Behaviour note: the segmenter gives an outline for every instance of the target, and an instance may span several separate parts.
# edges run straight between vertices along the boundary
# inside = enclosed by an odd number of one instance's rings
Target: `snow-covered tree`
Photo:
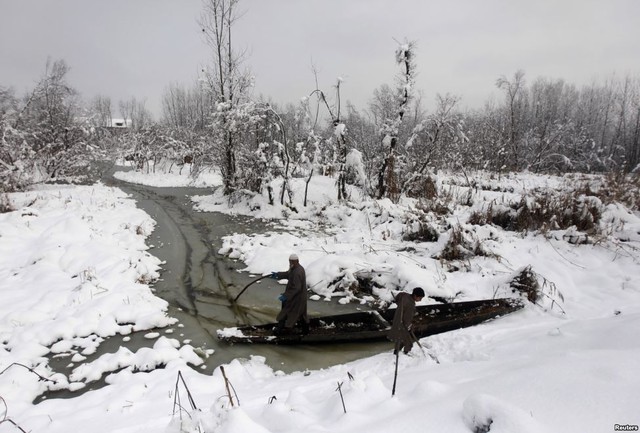
[[[346,184],[347,175],[346,168],[346,160],[348,151],[347,136],[347,127],[341,116],[341,96],[340,92],[343,79],[338,77],[335,87],[335,103],[333,108],[329,103],[324,92],[317,88],[310,95],[316,95],[318,102],[318,106],[322,105],[326,108],[330,118],[331,130],[332,138],[325,141],[329,149],[331,161],[331,166],[328,171],[332,174],[337,174],[336,184],[337,186],[337,198],[341,201],[348,199]]]
[[[401,68],[396,89],[397,107],[395,117],[386,119],[382,132],[383,155],[377,176],[377,194],[378,198],[388,197],[395,201],[399,198],[400,188],[397,170],[399,141],[398,143],[399,130],[414,93],[413,89],[415,76],[415,43],[407,42],[398,46],[396,53],[396,62]]]
[[[508,119],[506,132],[507,134],[507,141],[510,153],[510,166],[517,170],[520,168],[520,139],[522,135],[522,120],[524,116],[526,101],[526,92],[524,76],[524,71],[518,70],[514,75],[512,81],[503,76],[497,79],[496,86],[500,89],[504,90],[507,104],[506,109],[506,115]]]
[[[18,190],[27,182],[28,172],[24,172],[26,168],[25,163],[32,157],[32,153],[26,140],[26,132],[15,128],[16,124],[22,113],[20,112],[19,103],[12,89],[0,86],[0,192],[4,192]]]
[[[430,168],[458,168],[465,167],[465,161],[463,155],[463,151],[468,140],[465,132],[464,121],[456,108],[459,98],[448,94],[443,96],[438,94],[435,112],[425,117],[423,121],[416,125],[404,146],[405,164],[404,169],[401,173],[401,193],[413,196],[423,196],[424,188],[424,183],[430,175]]]
[[[69,68],[63,60],[48,62],[43,76],[32,91],[22,100],[17,100],[7,88],[2,90],[0,98],[4,100],[1,111],[1,150],[0,160],[4,171],[2,180],[3,188],[17,188],[33,182],[81,173],[88,167],[94,150],[89,141],[89,131],[86,117],[82,111],[78,93],[66,81]]]
[[[212,121],[210,125],[212,149],[212,156],[218,163],[222,173],[225,194],[230,194],[237,189],[237,155],[241,141],[241,125],[236,121],[250,111],[250,107],[242,107],[248,100],[248,90],[251,84],[251,79],[247,72],[242,69],[242,56],[234,48],[232,36],[233,25],[238,19],[237,10],[238,0],[204,0],[204,9],[201,15],[200,23],[204,37],[211,50],[213,62],[205,71],[204,80],[214,102]]]

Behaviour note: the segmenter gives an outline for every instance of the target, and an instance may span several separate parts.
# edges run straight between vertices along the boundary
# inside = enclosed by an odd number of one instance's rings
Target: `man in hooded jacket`
[[[300,265],[298,256],[292,253],[289,258],[289,270],[282,272],[272,272],[271,277],[275,279],[286,279],[288,280],[284,293],[279,296],[279,299],[282,303],[282,308],[276,318],[278,325],[276,328],[276,333],[288,333],[292,332],[295,325],[299,323],[302,329],[303,333],[308,333],[307,298],[307,294],[306,275],[304,267]]]

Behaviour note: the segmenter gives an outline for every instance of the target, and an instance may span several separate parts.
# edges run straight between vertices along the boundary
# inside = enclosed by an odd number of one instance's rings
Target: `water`
[[[284,288],[272,279],[264,279],[249,287],[236,302],[232,301],[247,284],[260,276],[242,272],[244,264],[218,254],[223,236],[235,233],[258,233],[276,229],[267,222],[246,217],[194,211],[190,196],[207,194],[209,190],[192,188],[159,188],[136,185],[112,179],[104,182],[122,189],[135,199],[138,206],[146,211],[158,224],[147,242],[151,247],[149,252],[163,261],[160,279],[152,285],[153,293],[169,302],[168,315],[177,319],[178,323],[169,328],[152,330],[204,351],[213,349],[213,354],[206,358],[203,366],[193,367],[206,374],[210,373],[217,367],[238,358],[248,359],[253,355],[263,356],[270,367],[287,372],[319,369],[352,361],[391,349],[390,343],[333,344],[317,346],[289,346],[238,344],[233,345],[220,341],[216,334],[217,329],[247,324],[273,323],[281,305],[277,298]],[[123,346],[134,352],[143,347],[152,347],[155,341],[144,337],[152,329],[125,337],[117,336],[103,340],[95,354],[88,356],[85,362],[90,362],[105,353],[113,353]],[[333,301],[310,301],[308,305],[309,315],[325,315],[367,310],[364,306],[353,304],[343,305]],[[50,359],[49,364],[54,371],[70,374],[77,365],[71,365],[68,357],[58,356]],[[76,396],[80,393],[103,386],[105,381],[97,381],[74,393],[63,391],[45,394],[38,399]]]
[[[207,194],[208,190],[191,188],[155,188],[118,182],[117,186],[131,194],[139,206],[156,220],[157,226],[149,242],[153,247],[149,252],[164,261],[161,280],[153,285],[156,294],[170,303],[169,315],[176,317],[184,327],[175,329],[173,336],[181,340],[188,339],[191,345],[216,351],[206,361],[206,371],[237,358],[248,358],[252,355],[261,355],[272,368],[286,372],[323,368],[368,356],[390,348],[388,343],[367,343],[314,346],[232,345],[219,341],[215,333],[220,328],[241,325],[273,322],[280,308],[277,298],[284,287],[271,279],[264,279],[249,287],[234,304],[234,299],[246,285],[259,276],[240,271],[245,265],[217,254],[222,244],[222,237],[234,233],[257,233],[276,229],[267,222],[240,216],[233,216],[212,212],[195,212],[190,200],[190,196]],[[357,304],[342,305],[334,301],[310,301],[308,307],[310,315],[336,314],[363,310],[367,308]]]

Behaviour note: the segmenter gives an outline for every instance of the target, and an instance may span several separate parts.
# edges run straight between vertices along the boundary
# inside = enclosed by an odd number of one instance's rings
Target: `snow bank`
[[[347,207],[334,202],[333,184],[323,177],[311,181],[315,204],[295,212],[288,208],[268,205],[262,196],[255,196],[231,209],[228,201],[216,195],[195,198],[199,209],[249,213],[259,217],[279,218],[283,225],[272,233],[251,235],[229,234],[222,251],[246,263],[246,270],[259,274],[279,269],[291,252],[298,253],[317,298],[339,296],[350,302],[368,301],[367,295],[355,292],[350,284],[365,275],[373,281],[376,295],[389,300],[390,288],[406,290],[419,284],[429,295],[470,299],[512,295],[509,281],[522,267],[530,266],[545,290],[539,304],[487,323],[422,339],[427,355],[416,345],[410,355],[398,357],[396,392],[392,397],[396,359],[390,351],[327,369],[286,374],[268,366],[263,356],[235,360],[207,376],[187,367],[187,362],[197,364],[197,353],[167,337],[158,338],[153,347],[135,353],[124,349],[77,369],[73,378],[56,377],[58,386],[77,387],[73,380],[88,380],[105,373],[108,386],[69,400],[49,400],[34,406],[29,400],[46,386],[25,369],[11,368],[0,376],[0,394],[7,404],[6,415],[27,431],[163,432],[287,433],[331,431],[335,433],[404,431],[409,433],[530,432],[615,432],[615,424],[638,426],[640,294],[639,216],[618,205],[607,205],[602,221],[609,230],[598,242],[579,245],[567,242],[564,229],[537,235],[507,232],[497,227],[468,224],[469,213],[492,199],[505,202],[535,188],[561,189],[568,187],[566,178],[522,174],[492,178],[479,176],[473,206],[456,206],[452,215],[426,222],[459,227],[489,253],[456,262],[455,267],[437,257],[450,236],[442,236],[436,241],[402,241],[408,225],[414,223],[419,203],[408,200],[397,206],[387,201],[366,202],[355,198]],[[91,351],[104,336],[167,324],[162,301],[155,299],[138,279],[155,278],[158,263],[145,252],[144,239],[154,224],[119,192],[99,186],[92,188],[61,188],[11,197],[21,210],[0,216],[0,296],[0,369],[19,359],[46,373],[45,354],[75,351],[74,362],[82,362],[82,351]],[[464,197],[468,193],[463,180],[442,176],[438,185]],[[294,183],[296,203],[300,203],[303,183]]]
[[[0,214],[0,327],[0,371],[16,362],[35,369],[46,378],[52,373],[47,366],[49,356],[67,356],[74,362],[80,362],[93,353],[104,339],[118,334],[127,335],[133,332],[161,328],[176,322],[166,314],[167,303],[153,295],[148,284],[159,277],[160,261],[148,253],[145,241],[156,223],[120,190],[98,185],[91,187],[46,187],[32,192],[9,195],[16,211]],[[125,367],[140,368],[145,365],[165,363],[179,356],[174,353],[151,361],[138,354],[130,359],[121,356],[108,367],[95,368],[106,361],[102,357],[94,364],[81,365],[70,376],[68,386],[79,387],[73,383],[98,379],[103,373]],[[24,392],[22,380],[8,386],[29,402],[36,394]],[[4,388],[2,394],[4,398],[17,396]],[[7,385],[7,376],[0,376],[0,383]],[[193,356],[185,352],[186,358],[197,364]],[[30,381],[37,382],[37,377],[32,375]],[[68,379],[58,378],[58,384]]]

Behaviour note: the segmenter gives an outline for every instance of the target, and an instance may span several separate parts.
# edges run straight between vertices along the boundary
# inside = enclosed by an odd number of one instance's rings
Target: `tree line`
[[[143,103],[134,99],[118,103],[120,115],[127,123],[126,128],[111,128],[115,109],[109,97],[99,96],[84,104],[76,90],[67,82],[68,65],[62,60],[47,63],[43,76],[30,93],[18,97],[11,88],[0,84],[0,191],[14,191],[35,182],[79,175],[97,160],[123,158],[132,161],[139,170],[155,170],[160,162],[182,165],[190,162],[193,172],[214,167],[222,172],[224,192],[229,195],[242,191],[269,195],[270,201],[290,204],[289,178],[300,177],[309,181],[315,173],[336,177],[336,198],[349,200],[347,184],[359,185],[370,197],[397,199],[403,195],[418,197],[428,195],[431,175],[441,169],[469,171],[484,170],[499,172],[528,170],[536,172],[634,172],[640,163],[640,77],[615,77],[580,88],[561,79],[537,78],[529,81],[523,71],[497,78],[495,84],[503,97],[474,110],[460,110],[460,96],[437,95],[435,109],[428,113],[413,80],[419,67],[414,42],[400,43],[395,53],[398,75],[376,89],[366,107],[358,108],[343,100],[341,79],[327,91],[314,85],[299,103],[282,106],[251,95],[252,80],[243,55],[235,50],[232,38],[238,0],[206,0],[199,24],[214,58],[199,80],[190,86],[169,84],[163,93],[161,118],[154,121]],[[279,191],[272,190],[275,178],[281,179]]]

